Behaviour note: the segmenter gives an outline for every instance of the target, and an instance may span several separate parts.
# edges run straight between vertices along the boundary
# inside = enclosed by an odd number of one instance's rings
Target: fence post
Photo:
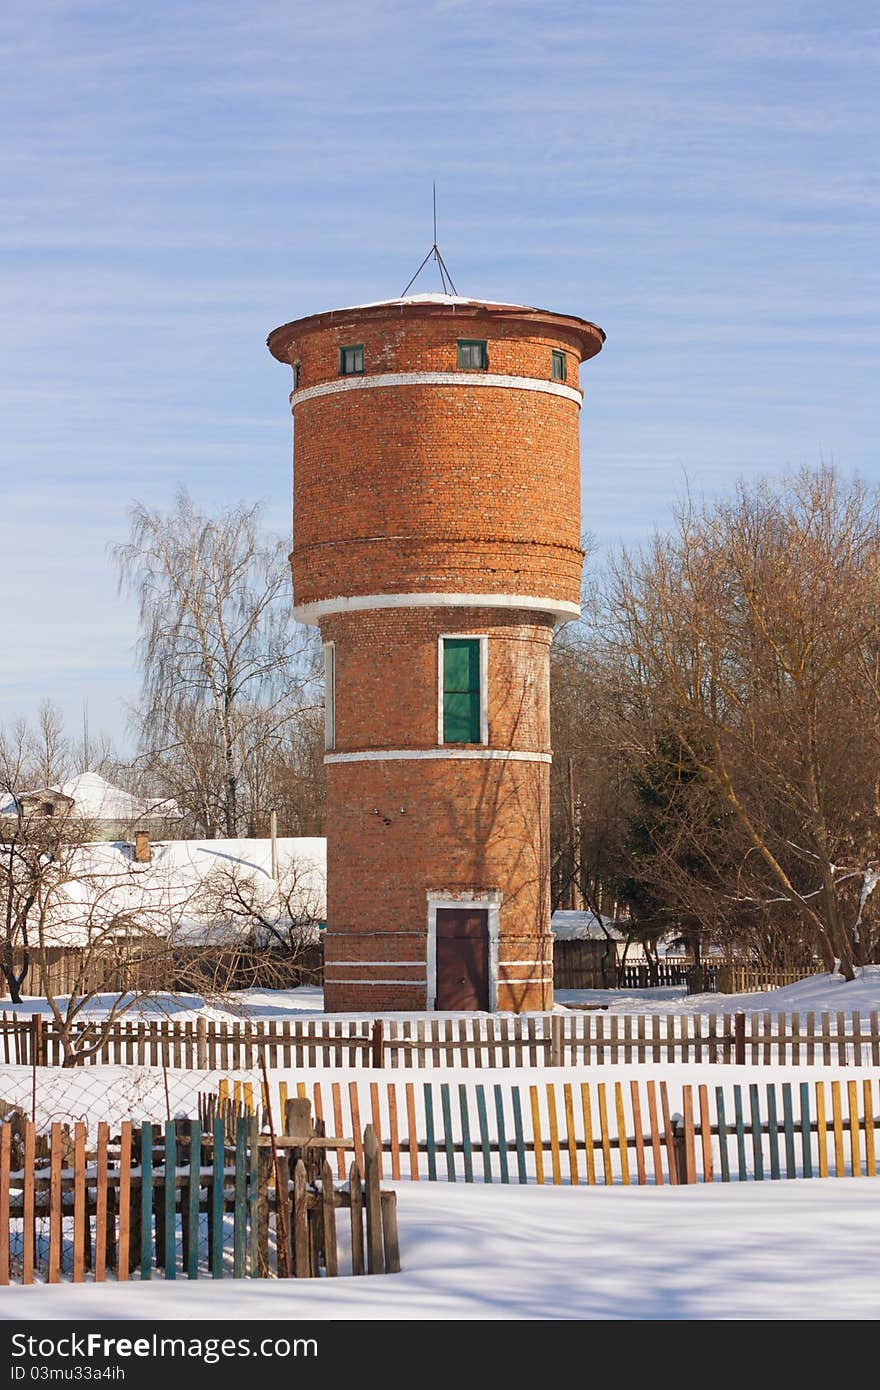
[[[549,1065],[553,1067],[561,1067],[563,1063],[563,1019],[561,1015],[553,1014],[550,1018],[550,1056]]]
[[[36,1013],[31,1015],[30,1044],[31,1051],[30,1066],[45,1065],[45,1039],[43,1029],[43,1019],[41,1015]]]
[[[381,1069],[384,1065],[384,1024],[382,1019],[376,1019],[372,1025],[371,1040],[371,1067]]]
[[[672,1150],[672,1158],[674,1163],[677,1183],[681,1185],[687,1185],[689,1181],[687,1166],[687,1160],[685,1139],[684,1118],[681,1114],[674,1114],[671,1118],[672,1135],[673,1139]]]
[[[739,1012],[734,1015],[734,1062],[738,1065],[745,1065],[746,1055],[745,1013]]]
[[[207,1057],[207,1021],[204,1016],[200,1016],[196,1022],[196,1048],[197,1056],[196,1061],[197,1069],[203,1070],[207,1069],[208,1064]]]

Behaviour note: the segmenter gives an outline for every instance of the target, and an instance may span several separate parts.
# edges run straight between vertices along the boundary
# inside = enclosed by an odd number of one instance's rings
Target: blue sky
[[[739,477],[828,460],[880,483],[877,379],[880,21],[869,3],[741,3],[725,6],[680,0],[566,4],[535,0],[340,0],[323,7],[266,0],[135,4],[34,0],[7,9],[1,28],[0,396],[0,540],[6,596],[0,652],[0,721],[53,696],[75,725],[86,697],[92,724],[120,737],[136,684],[133,609],[117,595],[107,545],[125,537],[131,499],[165,506],[183,482],[203,506],[262,497],[274,528],[289,529],[291,429],[287,375],[263,346],[273,326],[307,312],[399,294],[430,243],[431,178],[439,183],[441,245],[460,293],[577,312],[606,328],[607,347],[584,371],[584,522],[603,547],[636,540],[666,521],[685,478],[713,494]]]

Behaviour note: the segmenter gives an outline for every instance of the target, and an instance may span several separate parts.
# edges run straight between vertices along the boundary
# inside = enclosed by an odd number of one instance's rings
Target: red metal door
[[[436,1009],[446,1011],[489,1010],[488,910],[444,909],[436,910],[436,968],[437,984]]]

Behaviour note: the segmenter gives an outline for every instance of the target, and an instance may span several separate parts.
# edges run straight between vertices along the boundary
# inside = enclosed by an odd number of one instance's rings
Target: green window
[[[457,368],[468,370],[486,370],[488,365],[487,340],[475,340],[459,339],[457,343]]]
[[[302,370],[301,362],[298,361],[293,364],[293,390],[297,390],[301,388]]]
[[[340,348],[340,358],[339,375],[345,375],[364,374],[364,345],[350,345]]]
[[[442,730],[444,743],[481,743],[481,699],[480,638],[444,638],[442,658],[443,678]]]
[[[551,374],[553,380],[563,382],[566,380],[566,359],[564,351],[552,350],[552,370]]]

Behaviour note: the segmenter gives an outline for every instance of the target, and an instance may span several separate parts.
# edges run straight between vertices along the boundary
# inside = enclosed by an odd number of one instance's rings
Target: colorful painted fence
[[[859,1013],[813,1014],[616,1015],[599,1012],[490,1017],[442,1017],[423,1019],[333,1019],[222,1024],[194,1021],[115,1022],[109,1029],[95,1022],[74,1030],[72,1042],[78,1064],[129,1064],[221,1070],[251,1069],[264,1063],[271,1068],[330,1066],[413,1069],[591,1065],[644,1062],[847,1064],[880,1066],[880,1013],[873,1011],[864,1019]],[[55,1024],[39,1014],[27,1019],[0,1014],[0,1063],[61,1066],[68,1052]]]
[[[670,1086],[663,1081],[548,1083],[528,1085],[428,1082],[297,1082],[296,1090],[334,1132],[359,1134],[366,1118],[379,1139],[379,1164],[393,1179],[571,1184],[674,1184],[807,1177],[877,1176],[878,1081],[861,1080],[680,1087],[670,1100]],[[233,1082],[220,1092],[244,1111],[265,1099],[259,1086]],[[287,1087],[282,1082],[272,1101],[286,1101]],[[342,1151],[337,1156],[338,1176],[345,1176]],[[360,1167],[364,1159],[355,1140],[355,1160]]]
[[[358,1142],[359,1166],[352,1163],[345,1188],[335,1188],[327,1154],[337,1142],[312,1133],[259,1134],[257,1121],[238,1108],[230,1143],[228,1116],[217,1114],[206,1128],[197,1120],[171,1120],[163,1126],[125,1122],[112,1142],[107,1124],[98,1124],[93,1151],[85,1124],[53,1125],[41,1159],[34,1124],[29,1121],[0,1124],[0,1284],[140,1278],[306,1277],[339,1275],[346,1256],[351,1274],[395,1272],[400,1268],[395,1193],[380,1191],[378,1143],[369,1126]],[[337,1232],[337,1209],[346,1208],[349,1221]]]

